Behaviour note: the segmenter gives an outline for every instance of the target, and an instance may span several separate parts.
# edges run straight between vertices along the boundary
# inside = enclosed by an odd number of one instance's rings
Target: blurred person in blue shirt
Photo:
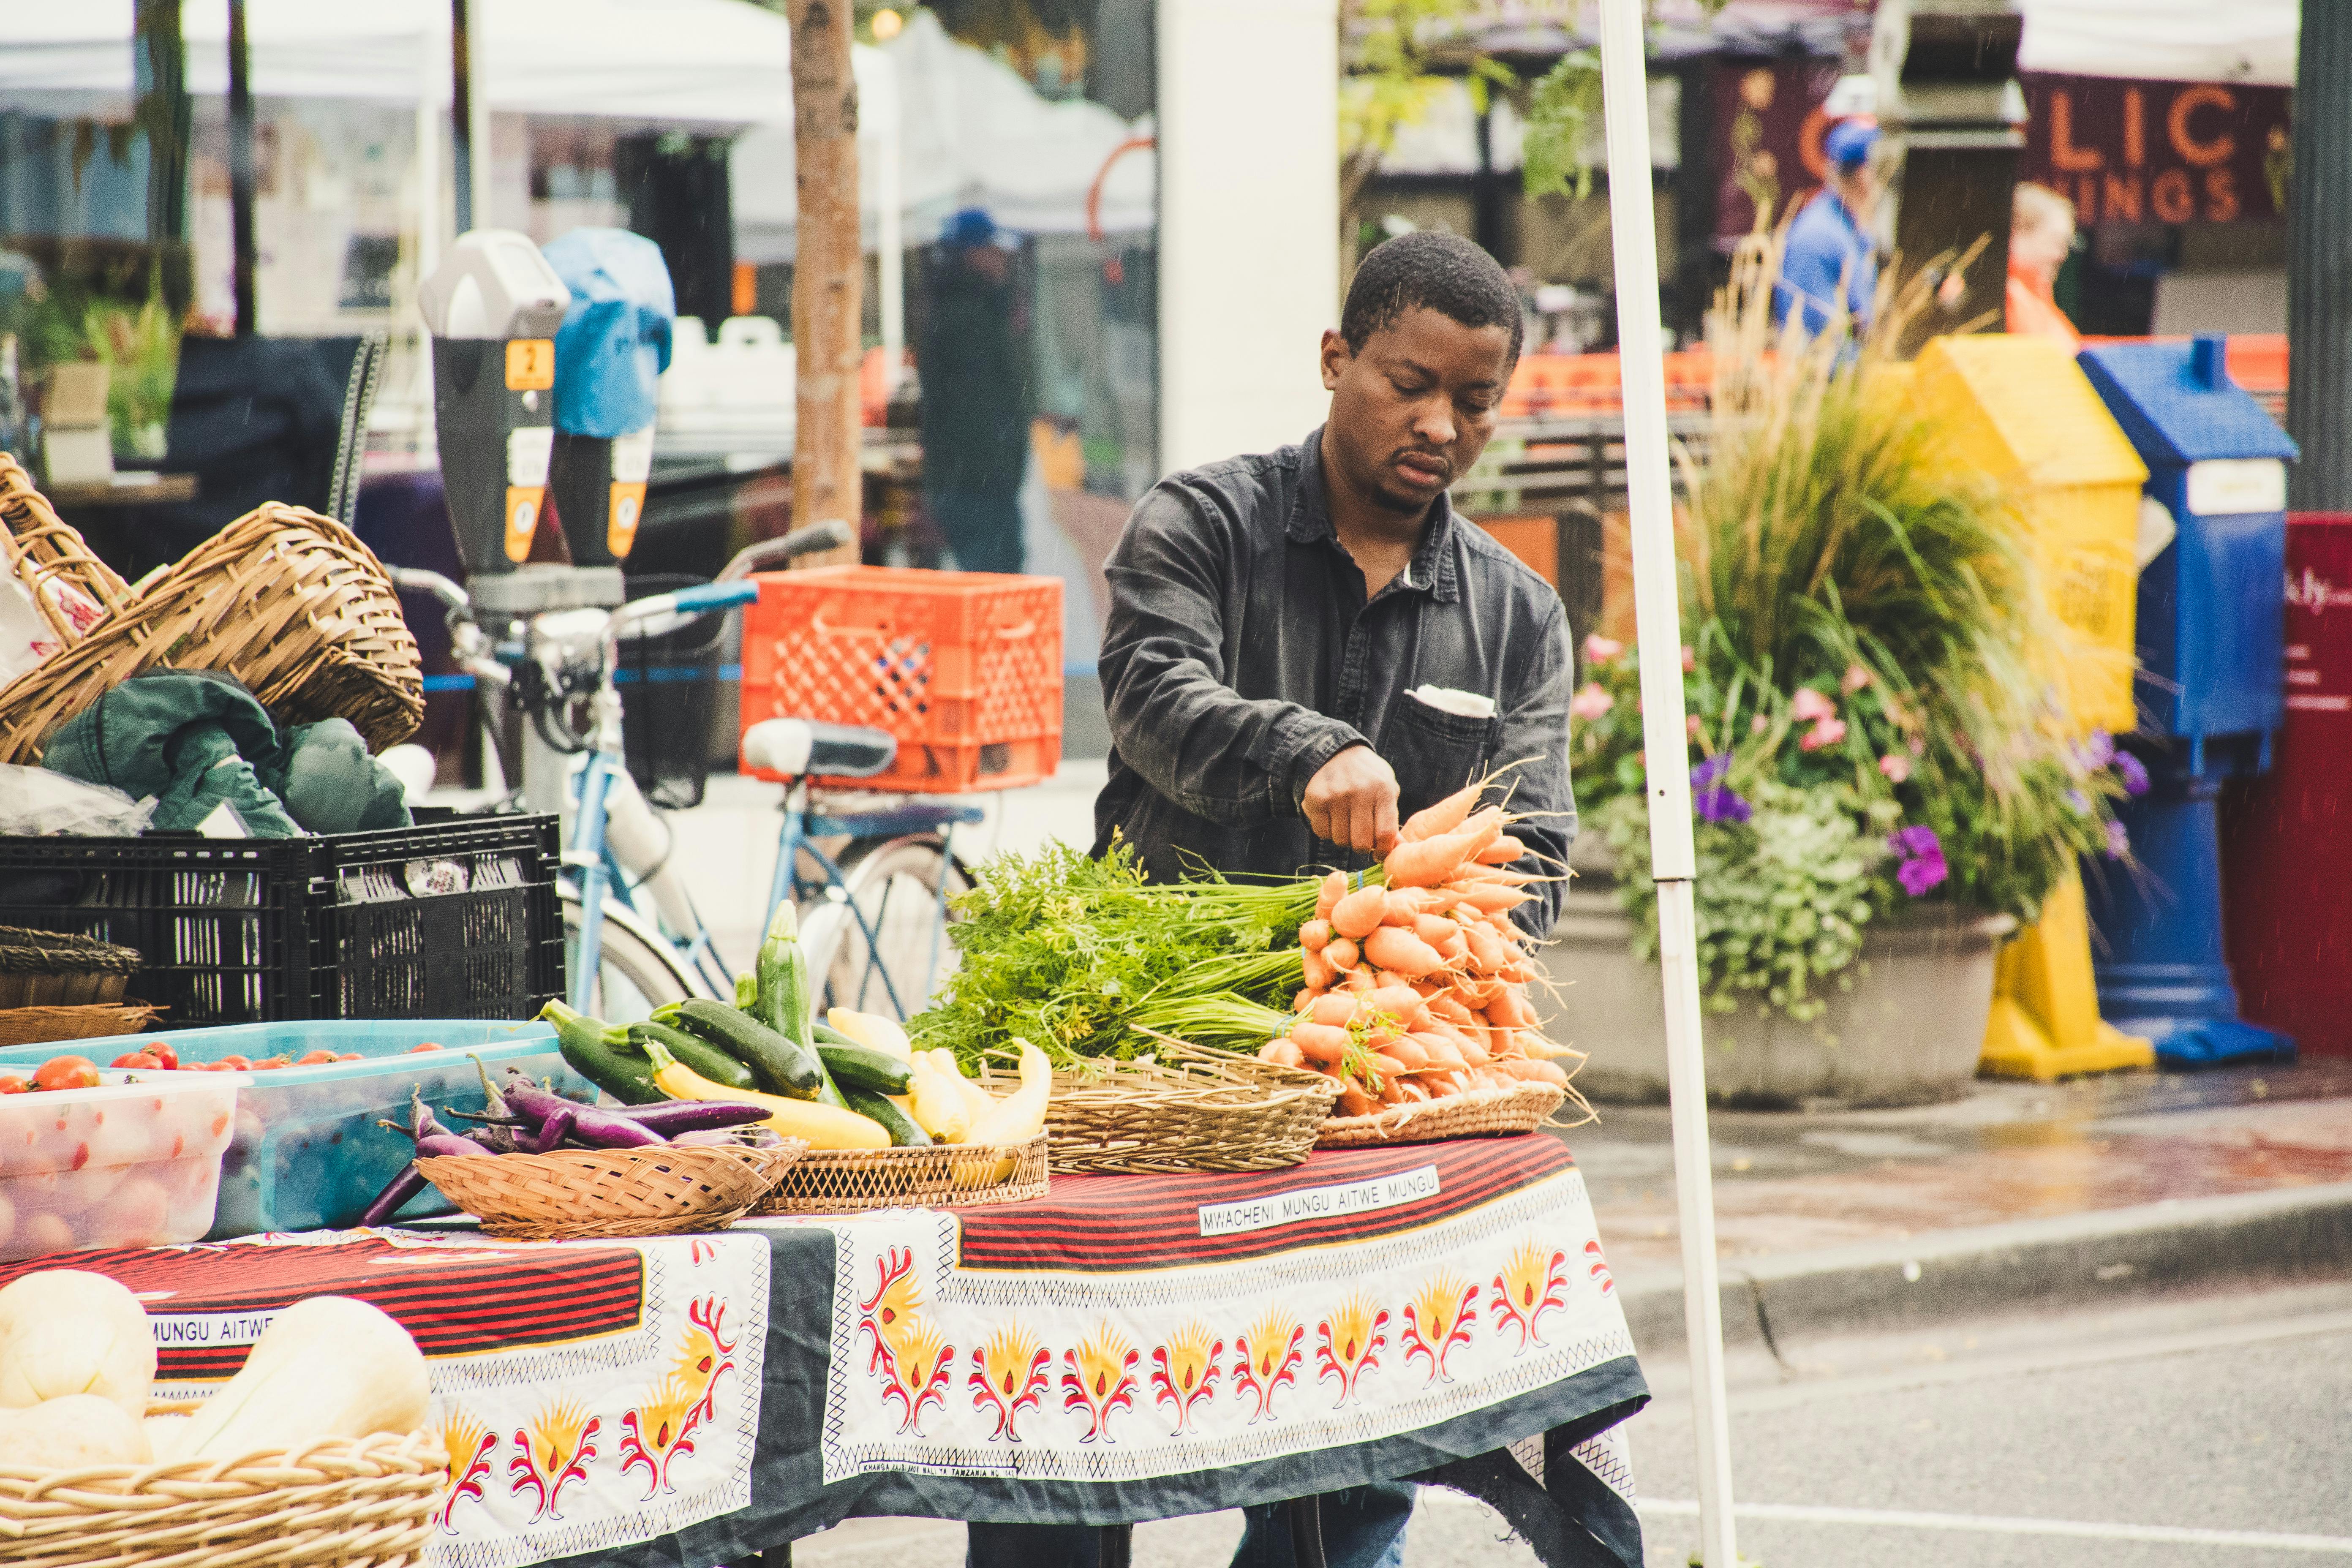
[[[1845,314],[1857,335],[1869,325],[1877,278],[1875,246],[1867,229],[1878,193],[1878,177],[1871,157],[1881,134],[1874,121],[1854,118],[1832,126],[1823,142],[1829,166],[1827,184],[1790,223],[1774,293],[1774,323],[1783,323],[1794,310],[1807,333],[1819,333],[1836,315]]]

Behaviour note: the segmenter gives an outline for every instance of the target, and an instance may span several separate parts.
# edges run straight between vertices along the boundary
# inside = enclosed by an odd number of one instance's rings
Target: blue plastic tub
[[[103,1067],[152,1037],[167,1041],[184,1063],[239,1055],[254,1061],[279,1056],[297,1058],[316,1049],[357,1053],[369,1059],[240,1074],[235,1130],[225,1156],[210,1240],[266,1232],[345,1227],[357,1223],[370,1201],[411,1159],[406,1137],[375,1125],[380,1119],[406,1122],[412,1087],[438,1112],[484,1110],[478,1058],[497,1082],[509,1066],[554,1084],[558,1092],[593,1101],[595,1090],[563,1062],[548,1024],[443,1019],[286,1021],[0,1048],[0,1066],[31,1066],[62,1053],[86,1056]],[[398,1213],[403,1220],[451,1213],[451,1205],[431,1187]],[[440,1053],[411,1052],[425,1041],[447,1047]]]

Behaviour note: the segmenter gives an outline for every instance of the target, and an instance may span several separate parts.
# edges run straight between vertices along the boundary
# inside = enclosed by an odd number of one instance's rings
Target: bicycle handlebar
[[[751,545],[732,558],[713,581],[721,584],[736,580],[764,567],[778,565],[803,555],[853,545],[857,536],[851,524],[842,520],[828,520],[793,531],[778,538]]]
[[[754,602],[759,596],[757,585],[749,582],[705,584],[629,602],[613,612],[615,627],[629,623],[670,616],[691,617]]]

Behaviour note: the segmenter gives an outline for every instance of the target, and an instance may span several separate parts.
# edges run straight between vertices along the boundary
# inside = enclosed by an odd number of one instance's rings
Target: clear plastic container
[[[171,1081],[141,1081],[142,1074],[107,1073],[100,1087],[0,1095],[0,1260],[11,1261],[75,1250],[189,1243],[205,1237],[214,1219],[224,1152],[230,1144],[239,1093],[236,1075],[152,1075]],[[89,1053],[50,1049],[48,1055]]]
[[[35,1065],[55,1055],[78,1054],[104,1065],[155,1039],[169,1042],[184,1065],[183,1070],[132,1074],[144,1079],[227,1083],[236,1087],[233,1132],[220,1163],[216,1209],[199,1237],[214,1240],[264,1232],[348,1227],[357,1224],[369,1203],[413,1158],[406,1136],[376,1125],[381,1119],[406,1125],[413,1088],[453,1130],[467,1124],[451,1111],[480,1112],[486,1106],[478,1058],[496,1083],[510,1066],[572,1098],[593,1100],[594,1089],[565,1064],[547,1024],[445,1020],[319,1020],[244,1025],[0,1050],[0,1067]],[[278,1057],[296,1058],[320,1049],[358,1054],[365,1059],[245,1073],[189,1073],[184,1065],[237,1055],[255,1061]],[[395,1216],[408,1220],[453,1212],[448,1201],[429,1186]],[[443,1049],[416,1051],[425,1042]]]

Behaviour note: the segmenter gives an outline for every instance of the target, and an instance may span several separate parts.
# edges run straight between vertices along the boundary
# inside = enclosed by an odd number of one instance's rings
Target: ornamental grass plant
[[[2039,593],[2013,496],[1948,453],[1936,427],[1916,410],[1893,348],[1929,300],[1927,282],[1880,290],[1866,331],[1838,321],[1813,337],[1770,321],[1780,240],[1760,235],[1743,244],[1707,324],[1715,376],[1706,461],[1680,453],[1687,505],[1679,523],[1685,679],[1700,874],[1696,885],[1701,955],[1710,1005],[1724,1012],[1749,1003],[1804,1020],[1820,1015],[1824,984],[1849,987],[1868,924],[1922,898],[2029,921],[2080,853],[2125,848],[2105,804],[2125,788],[2103,737],[2074,744],[2032,654],[2062,636]],[[1654,950],[1654,896],[1639,847],[1647,836],[1635,655],[1598,637],[1586,643],[1589,681],[1570,708],[1578,800],[1623,868],[1619,888],[1641,947]]]

